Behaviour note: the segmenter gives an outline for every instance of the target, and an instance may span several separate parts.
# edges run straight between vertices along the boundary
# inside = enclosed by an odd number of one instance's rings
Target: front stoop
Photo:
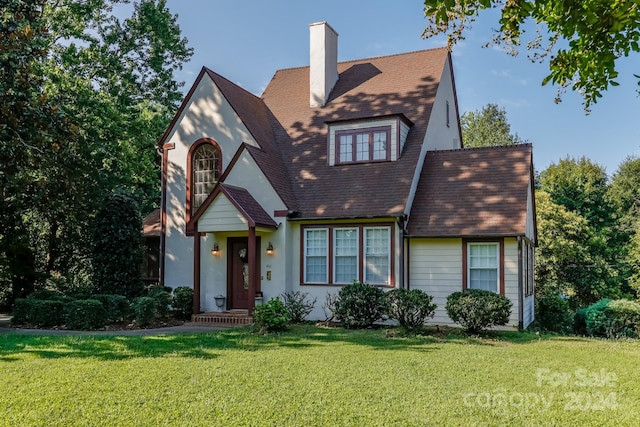
[[[191,323],[195,325],[220,326],[224,326],[228,327],[249,325],[253,324],[253,316],[249,315],[247,310],[235,310],[233,311],[201,313],[192,315]]]

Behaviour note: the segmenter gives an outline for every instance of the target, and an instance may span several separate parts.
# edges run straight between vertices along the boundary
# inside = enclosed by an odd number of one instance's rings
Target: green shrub
[[[65,305],[65,322],[67,329],[76,330],[93,330],[98,329],[104,326],[106,322],[105,311],[101,302],[95,299],[88,299],[84,300],[75,300],[70,302]]]
[[[94,299],[100,301],[104,309],[105,315],[106,322],[117,322],[122,321],[128,317],[129,311],[129,302],[126,297],[122,295],[102,294],[99,294],[90,296],[90,299]]]
[[[588,334],[586,324],[586,314],[588,310],[588,307],[584,307],[577,310],[574,316],[573,326],[573,330],[574,334],[579,335],[585,336]]]
[[[372,326],[375,322],[383,319],[387,310],[387,305],[385,293],[381,288],[362,283],[355,280],[353,284],[346,286],[339,291],[335,309],[335,314],[338,320],[347,328],[364,328]]]
[[[169,313],[171,302],[172,302],[171,289],[163,286],[155,286],[150,288],[148,292],[148,296],[154,299],[156,306],[156,315],[159,317],[166,317]]]
[[[453,293],[447,298],[446,309],[449,316],[454,322],[458,323],[471,333],[477,333],[489,327],[507,324],[511,312],[512,304],[505,296],[490,291],[475,289],[467,289],[463,291]]]
[[[569,333],[572,327],[573,318],[568,301],[557,294],[553,293],[544,294],[536,298],[535,303],[535,320],[538,327],[543,331],[561,333]]]
[[[27,296],[28,299],[45,300],[64,300],[65,296],[61,293],[57,291],[48,289],[38,289],[33,292]]]
[[[601,336],[603,337],[607,336],[606,327],[606,318],[605,309],[611,300],[609,299],[603,299],[586,307],[585,320],[587,335],[594,336]]]
[[[136,297],[142,294],[144,287],[141,278],[142,262],[143,258],[141,229],[142,221],[137,204],[131,196],[122,192],[106,195],[94,221],[92,231],[92,258],[93,275],[97,292],[103,294],[115,294],[124,295],[130,298]]]
[[[390,319],[397,320],[401,327],[410,332],[416,332],[420,330],[428,318],[433,318],[437,305],[432,303],[433,297],[418,289],[409,290],[401,288],[392,290],[386,294],[388,305],[388,314]]]
[[[16,299],[14,303],[12,323],[19,325],[26,325],[24,324],[47,328],[64,324],[64,303],[59,300],[47,300],[28,298],[26,299]]]
[[[190,320],[193,312],[193,300],[194,292],[192,288],[184,286],[174,288],[173,292],[172,305],[176,313],[176,317],[185,320]]]
[[[303,293],[299,291],[293,292],[286,292],[281,295],[282,299],[289,316],[290,321],[293,323],[301,323],[305,321],[306,317],[310,314],[314,307],[317,300],[315,297],[312,301],[308,298],[309,293]]]
[[[263,305],[255,307],[254,316],[254,328],[260,330],[265,329],[268,331],[279,331],[286,330],[289,323],[288,313],[284,304],[279,298],[272,298]]]
[[[627,300],[612,300],[604,299],[588,307],[586,314],[586,328],[589,335],[611,338],[628,337],[640,337],[640,304]]]
[[[134,300],[133,305],[135,316],[136,323],[140,326],[147,326],[156,318],[157,314],[157,304],[155,300],[151,297],[146,296],[144,297],[139,297]]]

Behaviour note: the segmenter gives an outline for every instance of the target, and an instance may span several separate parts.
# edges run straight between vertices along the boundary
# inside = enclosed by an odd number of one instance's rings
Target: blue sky
[[[445,38],[423,40],[420,36],[426,24],[421,1],[397,0],[378,1],[350,0],[328,0],[316,1],[294,0],[168,0],[167,5],[172,12],[178,14],[178,23],[194,50],[192,59],[177,76],[186,82],[185,93],[203,65],[208,67],[255,94],[260,95],[277,69],[309,65],[309,23],[327,20],[339,34],[339,61],[386,55],[443,46]],[[491,37],[491,29],[497,26],[496,14],[490,11],[476,22],[464,41],[453,48],[453,60],[460,113],[475,110],[489,103],[496,103],[505,108],[513,131],[534,144],[534,162],[537,170],[543,170],[550,164],[568,156],[577,157],[585,156],[604,166],[611,175],[628,155],[640,156],[640,101],[633,73],[640,74],[640,54],[620,60],[620,86],[609,89],[587,117],[584,112],[580,95],[570,92],[564,94],[562,103],[554,104],[556,89],[550,86],[541,87],[541,81],[548,73],[548,64],[535,64],[529,61],[525,49],[516,57],[511,57],[497,48],[481,48]]]

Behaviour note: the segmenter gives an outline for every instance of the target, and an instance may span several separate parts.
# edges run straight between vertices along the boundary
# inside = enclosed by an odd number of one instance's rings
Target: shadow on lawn
[[[185,357],[213,359],[230,350],[253,351],[268,351],[282,348],[303,349],[316,346],[326,346],[338,343],[349,345],[365,346],[382,351],[406,351],[429,352],[439,350],[442,344],[479,345],[501,346],[527,343],[545,339],[532,334],[502,332],[496,333],[491,332],[480,337],[468,337],[459,332],[441,337],[435,336],[419,336],[409,337],[389,336],[388,330],[346,330],[339,328],[319,328],[309,325],[294,326],[293,331],[275,335],[262,335],[253,334],[247,329],[234,329],[212,333],[145,336],[29,336],[13,334],[0,336],[0,362],[8,362],[22,359],[26,354],[42,358],[62,358],[66,357],[93,358],[104,360],[120,360],[144,357]]]

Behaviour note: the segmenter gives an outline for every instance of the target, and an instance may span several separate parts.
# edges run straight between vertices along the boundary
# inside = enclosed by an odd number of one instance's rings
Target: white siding
[[[248,231],[248,220],[236,208],[228,199],[225,195],[221,193],[216,197],[207,210],[198,221],[198,231],[202,232],[231,231]]]
[[[446,299],[451,293],[462,290],[462,239],[410,239],[410,267],[409,276],[411,289],[420,289],[433,297],[433,301],[437,306],[435,316],[429,323],[442,324],[453,324],[445,311]]]
[[[400,150],[399,157],[400,157],[406,141],[408,133],[410,128],[409,127],[406,123],[402,122],[400,122]]]
[[[528,239],[532,242],[536,243],[535,224],[535,211],[533,203],[534,193],[532,189],[532,185],[530,185],[528,190],[527,197],[527,208],[526,219],[525,234]]]
[[[438,305],[434,318],[430,323],[441,324],[453,324],[446,312],[445,306],[447,297],[452,293],[462,290],[462,240],[458,238],[445,238],[437,239],[415,238],[410,240],[410,288],[423,290],[434,298],[433,302]],[[508,326],[518,328],[518,265],[517,242],[515,238],[507,238],[504,244],[505,296],[512,302],[513,307]]]

